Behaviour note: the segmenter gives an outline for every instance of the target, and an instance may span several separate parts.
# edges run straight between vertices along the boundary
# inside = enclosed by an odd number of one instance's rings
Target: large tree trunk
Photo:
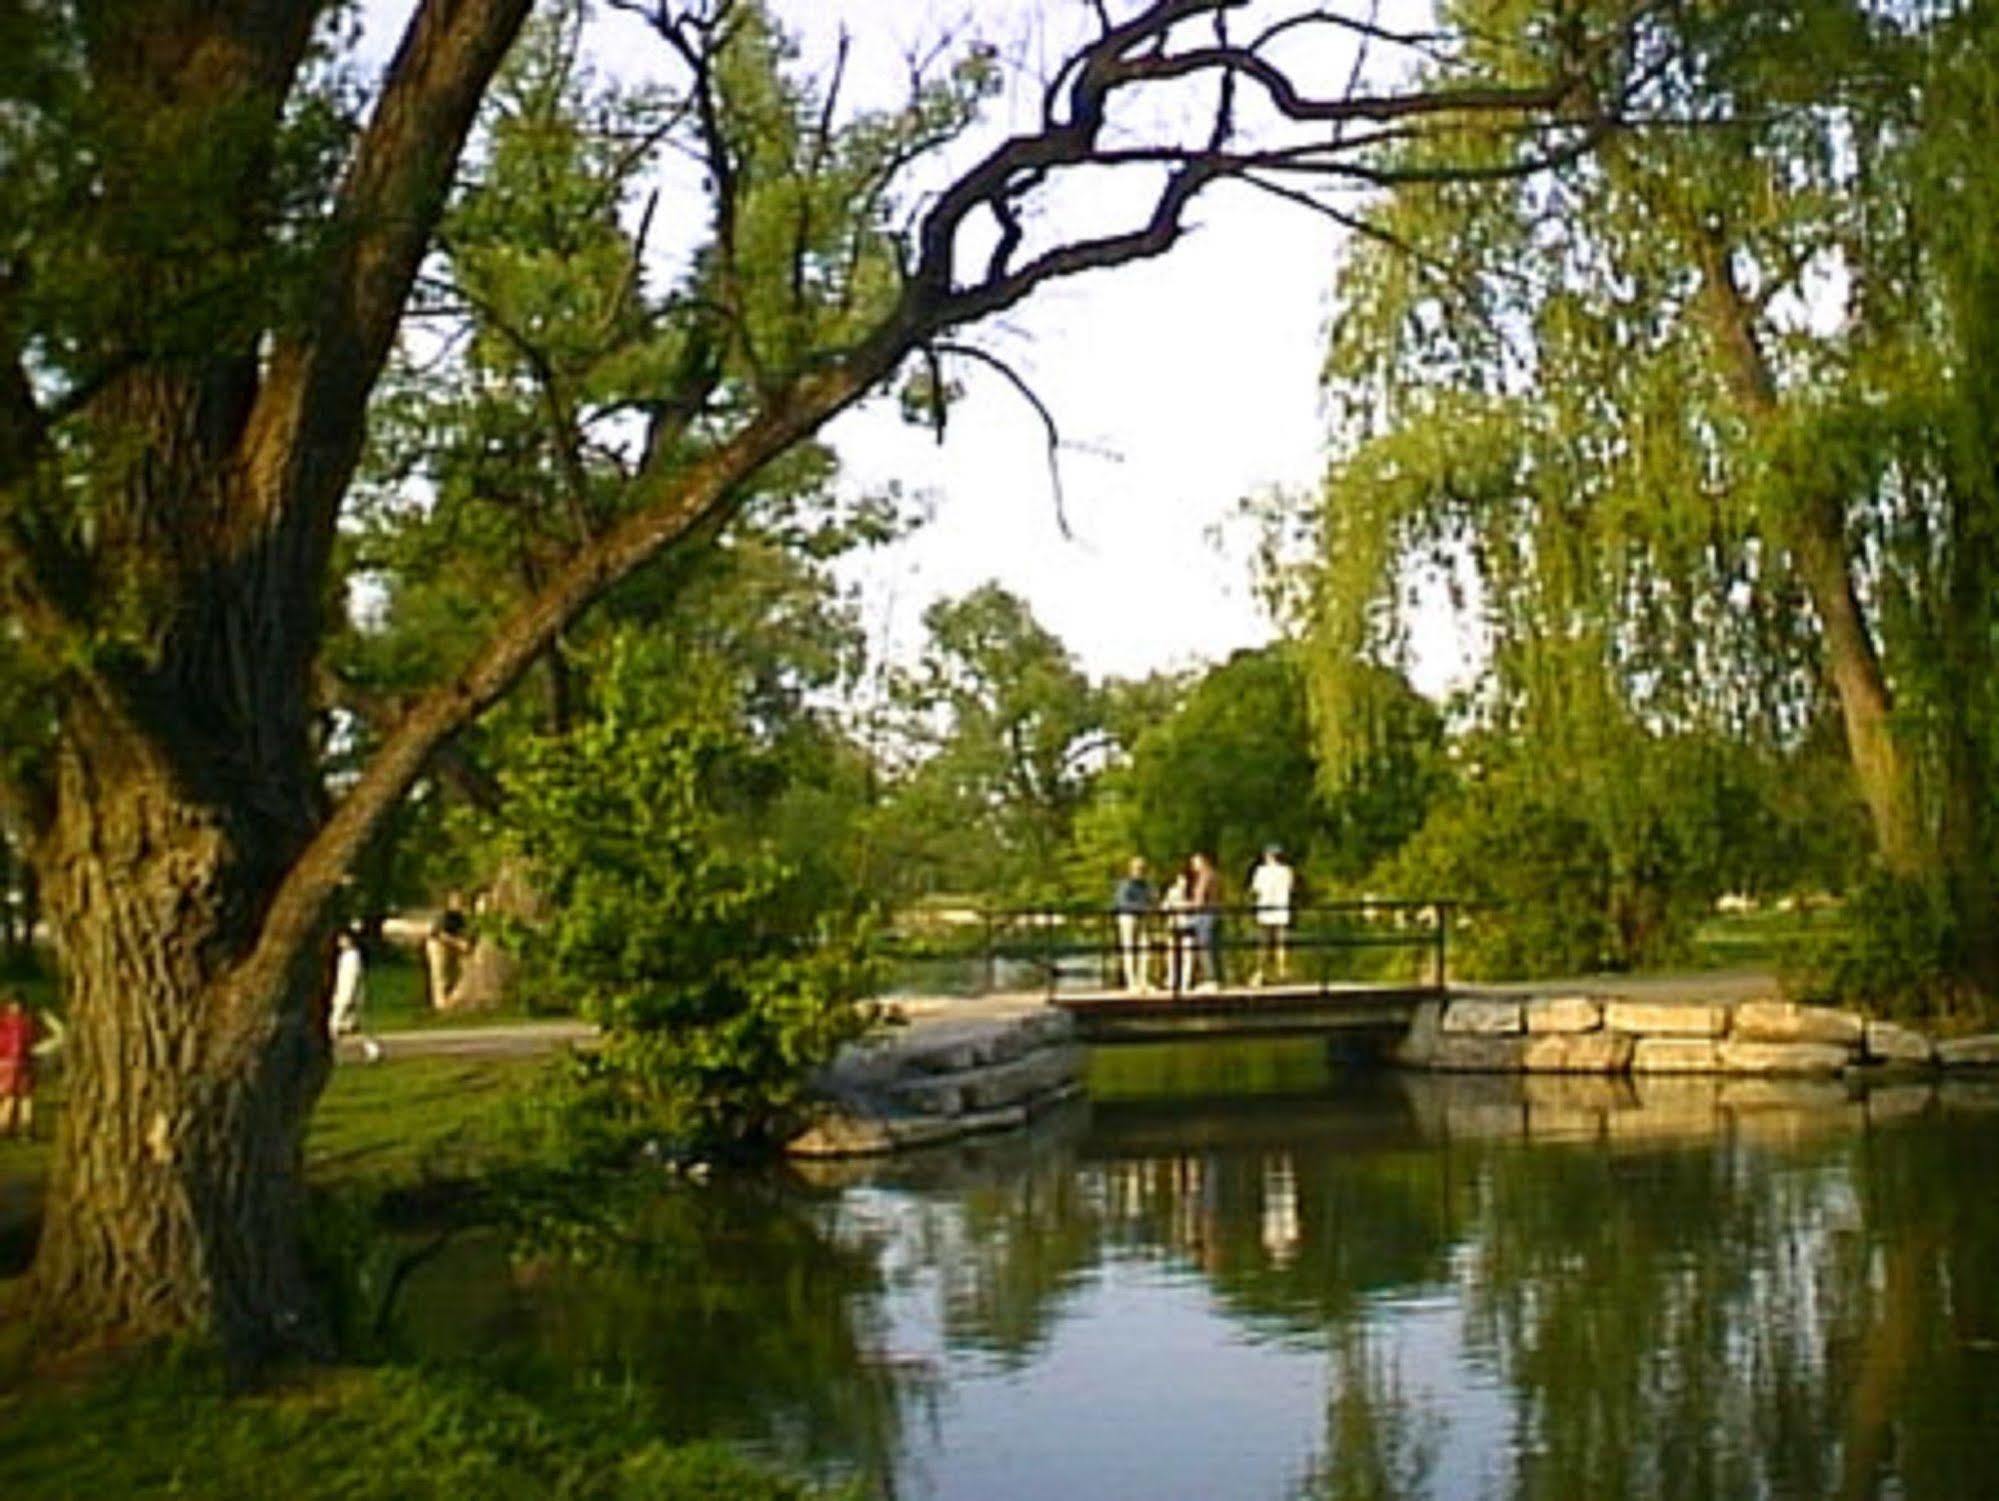
[[[1836,505],[1812,504],[1794,524],[1789,538],[1822,631],[1827,670],[1840,708],[1855,784],[1868,811],[1882,865],[1894,875],[1913,880],[1927,879],[1937,870],[1937,850],[1924,825],[1913,767],[1894,730],[1892,695],[1853,583],[1841,516]]]
[[[1782,526],[1780,539],[1792,552],[1823,633],[1827,669],[1841,712],[1856,786],[1869,813],[1883,867],[1906,879],[1929,879],[1937,870],[1936,847],[1924,825],[1913,764],[1895,734],[1892,693],[1854,582],[1843,504],[1837,496],[1802,496]],[[1714,232],[1696,238],[1704,282],[1704,310],[1721,359],[1724,377],[1748,416],[1767,426],[1779,416],[1780,391],[1753,325],[1752,315],[1736,281],[1728,250]]]
[[[230,806],[203,800],[146,739],[93,714],[74,713],[65,728],[58,819],[39,851],[46,906],[60,951],[69,1020],[64,1059],[68,1100],[33,1278],[32,1304],[59,1349],[81,1338],[118,1340],[206,1331],[235,1362],[247,1367],[279,1353],[318,1348],[321,1328],[299,1255],[303,1130],[327,1074],[329,1051],[316,1007],[322,989],[316,955],[302,951],[277,995],[244,995],[217,981],[254,936],[260,891],[302,832],[296,819],[271,819],[265,812],[287,801],[299,812],[304,788],[238,787]]]

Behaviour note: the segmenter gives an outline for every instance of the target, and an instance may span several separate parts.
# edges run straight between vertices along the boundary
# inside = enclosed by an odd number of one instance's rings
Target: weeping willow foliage
[[[1598,801],[1630,758],[1677,736],[1716,736],[1775,758],[1796,755],[1837,707],[1825,674],[1825,640],[1801,575],[1813,537],[1830,536],[1879,656],[1940,865],[1954,839],[1974,866],[1989,864],[1994,566],[1992,320],[1995,278],[1993,20],[1975,7],[1798,0],[1783,5],[1689,7],[1675,13],[1650,86],[1686,127],[1621,134],[1564,168],[1459,185],[1410,180],[1375,203],[1342,266],[1325,371],[1335,456],[1318,503],[1319,550],[1306,569],[1307,661],[1323,763],[1337,780],[1365,753],[1369,665],[1406,656],[1418,583],[1441,580],[1476,616],[1490,659],[1471,707],[1475,722],[1520,750],[1525,775]],[[1469,42],[1430,65],[1441,77],[1499,70],[1549,22],[1542,6],[1454,6]],[[1520,161],[1520,145],[1494,136],[1494,165]]]

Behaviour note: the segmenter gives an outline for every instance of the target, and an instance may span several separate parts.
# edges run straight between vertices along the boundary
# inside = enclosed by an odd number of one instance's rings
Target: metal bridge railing
[[[1188,914],[1147,913],[1138,926],[1136,954],[1126,954],[1116,913],[1109,908],[1049,907],[962,910],[953,917],[886,935],[879,951],[903,975],[905,987],[976,994],[1039,988],[1047,994],[1118,993],[1174,998],[1213,989],[1237,993],[1255,985],[1322,994],[1359,987],[1442,989],[1448,970],[1450,931],[1457,902],[1445,900],[1360,900],[1294,905],[1283,937],[1281,962],[1253,906],[1214,908],[1216,934],[1211,952],[1201,943]],[[949,981],[923,981],[925,967]],[[1134,958],[1143,981],[1125,973]]]

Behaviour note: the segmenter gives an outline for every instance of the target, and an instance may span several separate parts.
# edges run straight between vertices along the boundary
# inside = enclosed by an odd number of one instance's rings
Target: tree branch
[[[639,486],[656,485],[660,492],[564,564],[540,593],[509,615],[468,667],[423,695],[385,739],[368,766],[285,876],[267,912],[258,942],[221,988],[234,1005],[255,1006],[271,989],[290,960],[317,932],[349,866],[445,743],[497,701],[584,610],[645,563],[740,506],[746,481],[890,373],[900,353],[885,367],[886,345],[870,360],[841,361],[803,378],[765,404],[758,416],[728,441],[674,477],[641,476]]]
[[[947,332],[1001,312],[1053,279],[1163,254],[1183,235],[1188,207],[1207,185],[1261,170],[1333,170],[1326,144],[1154,152],[1151,161],[1168,168],[1143,220],[1125,231],[1059,242],[1015,266],[1012,251],[988,259],[979,280],[958,282],[957,239],[973,214],[994,213],[1004,239],[1022,218],[1017,203],[1061,167],[1099,165],[1133,157],[1104,148],[1098,139],[1117,90],[1167,78],[1241,75],[1259,84],[1290,124],[1369,119],[1398,128],[1413,120],[1558,113],[1575,95],[1571,81],[1559,77],[1540,87],[1439,89],[1402,96],[1313,100],[1240,45],[1173,53],[1166,46],[1180,23],[1235,7],[1240,0],[1156,0],[1086,45],[1076,66],[1062,70],[1067,92],[1052,91],[1041,129],[1005,140],[943,191],[916,225],[913,263],[897,302],[875,328],[844,352],[830,352],[782,380],[754,379],[749,414],[732,435],[693,460],[656,442],[633,482],[635,504],[625,517],[559,565],[544,588],[506,619],[466,668],[416,701],[283,880],[268,910],[257,944],[231,977],[228,990],[244,1005],[269,992],[278,973],[318,931],[344,871],[442,745],[504,694],[571,621],[636,568],[735,515],[751,477]],[[717,0],[691,16],[661,4],[650,13],[656,28],[687,50],[698,73],[708,65],[729,0]],[[731,168],[717,114],[702,126],[719,168]],[[1053,432],[1046,410],[1004,365],[965,345],[956,349],[1001,370],[1036,406]],[[1542,154],[1517,172],[1588,148],[1584,139]],[[1385,178],[1393,168],[1348,162],[1349,176]],[[1224,103],[1209,143],[1231,134]],[[457,0],[471,8],[518,4],[521,0]],[[726,199],[739,185],[717,181],[710,190]],[[697,37],[677,29],[696,22]],[[1614,111],[1596,123],[1612,128]]]
[[[295,518],[304,576],[317,578],[330,545],[337,509],[358,458],[366,403],[384,364],[447,195],[479,104],[527,13],[531,0],[419,0],[339,192],[332,228],[333,241],[316,305],[320,312],[301,336],[278,345],[239,447],[240,469],[249,479],[235,518],[235,541],[239,547]]]
[[[1049,473],[1058,529],[1066,540],[1073,535],[1067,519],[1059,457],[1061,442],[1060,431],[1052,412],[1027,381],[1005,361],[983,349],[963,343],[940,341],[933,346],[937,352],[973,360],[998,373],[1026,400],[1041,422],[1044,432]]]

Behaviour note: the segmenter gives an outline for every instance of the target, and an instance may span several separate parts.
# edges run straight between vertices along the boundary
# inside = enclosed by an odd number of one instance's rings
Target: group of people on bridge
[[[1196,851],[1175,873],[1163,890],[1155,890],[1143,857],[1134,857],[1112,894],[1122,986],[1136,995],[1163,989],[1172,994],[1219,990],[1224,983],[1221,924],[1224,910],[1220,875],[1212,856]],[[1255,985],[1287,979],[1287,936],[1292,920],[1296,875],[1279,845],[1268,845],[1247,878],[1256,934],[1256,967],[1248,983]]]

